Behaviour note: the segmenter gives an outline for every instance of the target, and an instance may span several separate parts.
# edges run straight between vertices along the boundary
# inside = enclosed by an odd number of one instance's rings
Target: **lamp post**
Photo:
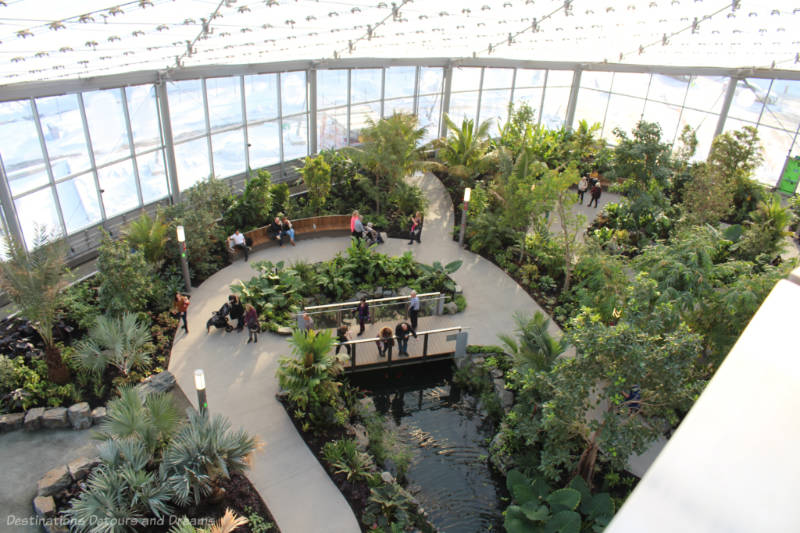
[[[468,208],[468,203],[470,199],[471,195],[471,190],[468,186],[464,191],[462,217],[459,238],[459,245],[463,246],[464,241],[464,237],[466,225],[466,221]]]
[[[194,380],[197,393],[199,410],[201,414],[205,415],[208,409],[208,405],[206,395],[204,371],[201,368],[194,371]]]
[[[191,283],[186,253],[185,233],[183,225],[179,225],[177,228],[177,237],[181,259],[182,268],[185,284],[185,288],[187,292],[191,292]]]

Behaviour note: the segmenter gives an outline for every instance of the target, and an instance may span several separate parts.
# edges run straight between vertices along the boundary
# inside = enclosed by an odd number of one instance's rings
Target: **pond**
[[[399,437],[414,453],[407,475],[409,490],[427,511],[432,522],[440,531],[448,533],[468,533],[491,531],[502,531],[502,510],[505,506],[501,499],[505,494],[504,480],[492,472],[488,464],[488,444],[493,435],[491,424],[483,422],[478,410],[478,400],[463,393],[451,383],[452,367],[450,361],[353,375],[350,382],[364,390],[373,398],[377,410],[386,416],[387,423],[396,425]]]

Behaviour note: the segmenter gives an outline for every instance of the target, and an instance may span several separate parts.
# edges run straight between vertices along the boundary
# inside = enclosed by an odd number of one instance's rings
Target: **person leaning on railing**
[[[378,340],[377,339],[376,343],[378,347],[379,355],[382,358],[387,356],[391,358],[394,342],[392,331],[390,327],[385,327],[381,329]]]
[[[410,325],[405,321],[398,324],[395,329],[395,336],[397,339],[399,353],[397,354],[400,356],[409,356],[407,349],[410,334],[412,333]]]

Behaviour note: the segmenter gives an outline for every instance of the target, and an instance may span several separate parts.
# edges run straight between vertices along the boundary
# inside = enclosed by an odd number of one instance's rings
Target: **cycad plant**
[[[281,387],[288,392],[288,399],[296,409],[295,414],[297,418],[312,423],[319,423],[324,420],[323,413],[324,408],[335,404],[341,383],[336,379],[343,371],[343,363],[348,357],[344,354],[331,354],[334,339],[329,331],[320,332],[295,330],[290,341],[295,357],[285,357],[280,359],[277,374]]]
[[[97,317],[95,324],[89,332],[88,338],[76,344],[76,352],[78,364],[83,368],[101,375],[109,365],[114,366],[122,376],[127,377],[133,369],[144,367],[149,364],[152,348],[149,324],[143,323],[135,313],[125,313],[119,318],[103,315]]]
[[[127,228],[126,233],[126,237],[129,244],[133,247],[141,251],[148,263],[158,266],[164,258],[168,236],[169,226],[161,220],[161,214],[156,215],[155,219],[151,218],[148,214],[144,213],[137,219],[131,222]]]
[[[548,332],[549,318],[543,313],[538,311],[530,318],[526,318],[520,313],[515,313],[514,318],[516,325],[517,340],[506,334],[500,334],[498,337],[508,352],[514,357],[515,365],[521,370],[546,371],[550,369],[557,358],[566,350],[567,344],[563,338],[556,340]]]
[[[445,113],[444,117],[449,133],[439,153],[439,157],[448,167],[448,173],[453,176],[466,181],[466,185],[471,185],[476,177],[485,170],[490,146],[488,133],[490,125],[490,121],[485,121],[476,127],[473,120],[464,118],[459,128]]]
[[[5,292],[17,308],[21,316],[29,320],[32,326],[39,334],[44,344],[49,379],[56,384],[68,383],[71,374],[62,360],[60,351],[54,342],[53,327],[58,315],[57,308],[59,291],[66,285],[67,271],[65,261],[66,254],[63,240],[53,240],[41,227],[37,231],[32,250],[28,251],[23,244],[9,237],[4,237],[4,250],[7,260],[0,262],[0,289]]]
[[[230,478],[231,474],[243,472],[249,467],[249,459],[258,446],[258,441],[243,430],[231,431],[229,420],[219,414],[211,417],[195,412],[191,412],[188,421],[174,437],[164,451],[160,472],[174,493],[174,500],[182,506],[199,504],[206,498],[210,496],[220,497],[224,491],[219,485],[222,480]]]

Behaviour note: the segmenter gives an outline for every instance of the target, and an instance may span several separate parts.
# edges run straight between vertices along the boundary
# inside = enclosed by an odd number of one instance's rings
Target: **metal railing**
[[[331,329],[336,328],[346,323],[350,318],[354,324],[357,320],[355,314],[360,301],[352,301],[330,304],[306,307],[298,315],[298,321],[303,313],[308,313],[314,321],[314,329]],[[371,299],[366,300],[370,310],[369,323],[384,322],[391,322],[408,317],[407,309],[410,296],[400,296]],[[443,314],[444,296],[438,292],[417,294],[420,301],[419,317]]]
[[[352,371],[358,368],[368,368],[378,366],[390,366],[394,364],[405,364],[409,362],[415,362],[456,352],[457,335],[470,328],[458,326],[422,331],[418,331],[416,338],[410,337],[408,347],[409,355],[405,357],[395,356],[399,351],[397,337],[393,335],[392,339],[394,343],[393,349],[387,352],[385,357],[376,357],[378,350],[377,342],[384,339],[378,337],[354,340],[336,344],[331,350],[347,351],[346,346],[350,347],[349,353],[350,365],[345,367],[345,371]],[[360,352],[362,357],[362,365],[358,365],[358,356]]]

